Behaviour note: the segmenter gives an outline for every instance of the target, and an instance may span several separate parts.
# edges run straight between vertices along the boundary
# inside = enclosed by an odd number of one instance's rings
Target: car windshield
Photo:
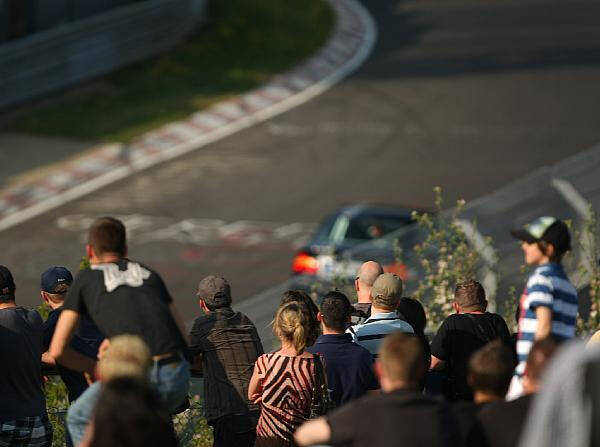
[[[315,236],[315,241],[322,243],[329,243],[338,244],[348,241],[364,241],[378,238],[399,229],[413,222],[408,216],[367,214],[362,214],[350,217],[345,213],[328,217],[319,228]]]

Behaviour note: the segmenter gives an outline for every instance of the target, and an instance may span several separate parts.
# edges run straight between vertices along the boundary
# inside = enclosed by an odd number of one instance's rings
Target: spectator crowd
[[[146,447],[179,445],[170,417],[187,409],[190,374],[204,377],[204,411],[208,423],[213,429],[214,446],[474,446],[600,446],[600,344],[574,342],[578,294],[566,275],[561,260],[570,247],[570,234],[564,221],[544,216],[511,233],[520,241],[526,263],[532,267],[517,308],[518,330],[512,335],[503,317],[487,310],[486,290],[472,277],[456,283],[452,314],[448,315],[431,340],[426,334],[427,312],[419,301],[403,295],[403,280],[374,261],[366,261],[357,272],[354,285],[357,300],[354,304],[339,290],[330,291],[315,301],[303,290],[285,291],[271,323],[280,348],[266,353],[256,328],[248,316],[234,310],[231,286],[225,278],[211,275],[200,280],[196,294],[201,313],[188,333],[163,280],[152,268],[128,258],[125,226],[117,219],[107,217],[96,220],[90,228],[85,252],[91,264],[74,277],[65,267],[51,267],[41,275],[40,297],[52,309],[44,322],[38,312],[18,306],[14,277],[8,268],[0,265],[0,446],[52,446],[53,429],[47,415],[42,371],[53,367],[68,389],[67,445],[80,446]]]

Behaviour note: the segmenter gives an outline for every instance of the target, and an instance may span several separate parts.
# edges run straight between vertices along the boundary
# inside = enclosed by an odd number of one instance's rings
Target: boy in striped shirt
[[[514,237],[520,240],[526,264],[536,266],[528,279],[525,289],[520,299],[519,310],[517,348],[518,363],[508,396],[509,400],[522,394],[521,382],[524,372],[526,360],[533,342],[551,336],[560,342],[574,337],[578,302],[577,291],[568,278],[561,263],[563,256],[570,248],[570,234],[565,223],[553,217],[541,217],[519,229],[511,232]]]

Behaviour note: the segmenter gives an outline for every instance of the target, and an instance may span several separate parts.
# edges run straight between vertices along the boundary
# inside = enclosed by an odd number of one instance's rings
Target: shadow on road
[[[597,25],[597,19],[600,15],[600,2],[581,1],[567,2],[529,0],[519,1],[477,1],[410,0],[406,1],[371,2],[366,5],[376,19],[380,32],[378,44],[369,62],[354,76],[358,78],[379,79],[406,77],[419,77],[535,69],[562,66],[593,65],[600,64],[600,29]],[[390,60],[395,67],[390,69]]]

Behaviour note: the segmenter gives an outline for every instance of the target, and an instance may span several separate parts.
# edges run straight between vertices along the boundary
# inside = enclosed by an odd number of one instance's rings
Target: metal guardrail
[[[107,73],[115,69],[168,49],[182,40],[206,17],[208,0],[148,0],[130,4],[80,20],[63,24],[39,33],[0,45],[0,109],[34,98]]]

